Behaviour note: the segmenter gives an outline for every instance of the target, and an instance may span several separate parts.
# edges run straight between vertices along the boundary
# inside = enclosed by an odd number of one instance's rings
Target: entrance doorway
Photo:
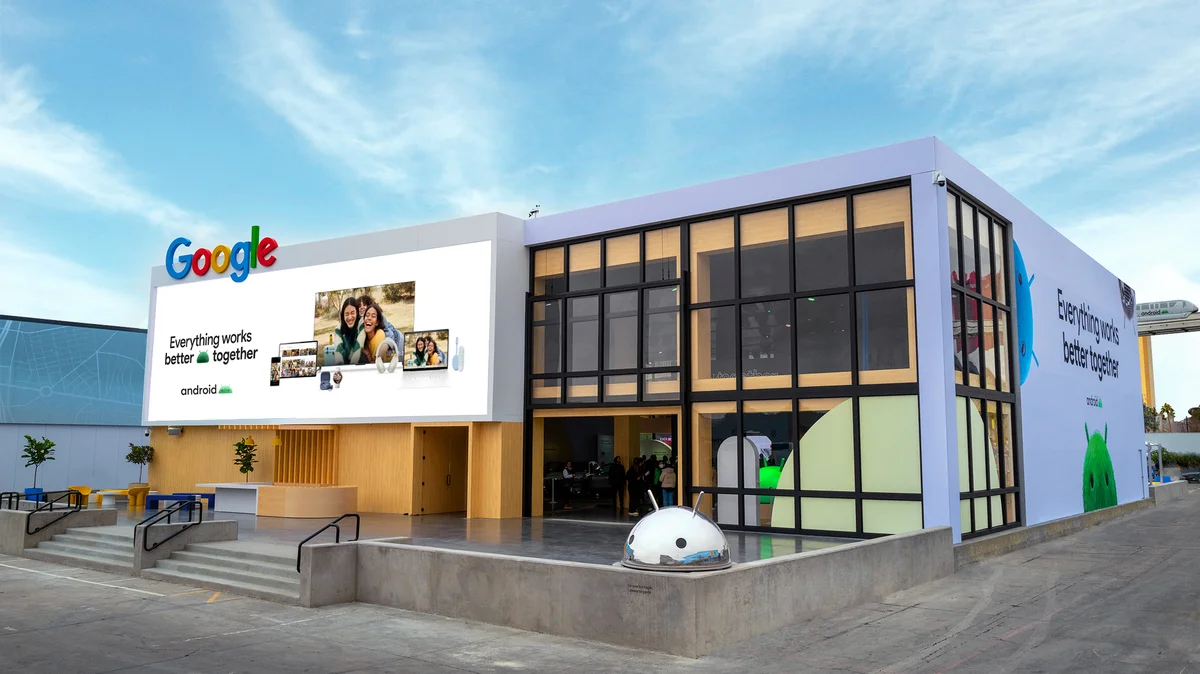
[[[679,472],[677,452],[678,416],[674,409],[663,410],[666,414],[655,408],[646,410],[647,414],[601,415],[598,410],[561,410],[552,416],[534,417],[534,469],[539,471],[534,475],[533,514],[597,520],[624,520],[639,504],[650,507],[644,496],[646,487],[654,491],[659,504],[663,504],[661,462],[664,468],[672,463],[677,477]],[[629,473],[639,459],[648,465],[649,481],[631,493],[631,487],[636,484],[629,475],[619,497],[610,475],[618,458],[624,471]],[[681,480],[675,477],[676,503]],[[563,475],[569,461],[571,478]]]
[[[415,442],[414,451],[417,497],[420,515],[467,511],[467,479],[469,429],[465,427],[419,427],[415,429]]]

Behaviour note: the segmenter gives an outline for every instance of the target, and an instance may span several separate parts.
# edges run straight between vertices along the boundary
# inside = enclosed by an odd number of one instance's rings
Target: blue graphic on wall
[[[1032,302],[1030,289],[1034,280],[1033,276],[1028,275],[1021,251],[1014,238],[1014,245],[1016,280],[1016,305],[1018,329],[1018,351],[1020,359],[1020,383],[1024,385],[1031,368],[1031,363],[1039,365],[1033,349],[1033,334],[1034,327]]]
[[[72,325],[4,318],[0,320],[0,423],[140,426],[145,371],[146,331]]]

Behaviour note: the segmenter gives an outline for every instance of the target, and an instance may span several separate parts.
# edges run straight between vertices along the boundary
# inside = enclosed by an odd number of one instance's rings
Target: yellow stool
[[[128,506],[130,509],[145,508],[146,504],[146,497],[150,491],[149,487],[132,487],[128,489]]]
[[[85,508],[90,507],[90,496],[93,490],[88,486],[68,486],[68,491],[76,491],[80,493],[80,501],[79,506]],[[73,501],[70,505],[76,505]],[[71,501],[75,500],[73,497]]]

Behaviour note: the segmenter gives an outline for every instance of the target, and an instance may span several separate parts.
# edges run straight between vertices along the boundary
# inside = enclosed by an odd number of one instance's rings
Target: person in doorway
[[[562,471],[563,489],[563,509],[573,509],[571,502],[571,493],[574,483],[574,473],[572,464],[569,460],[564,466]]]
[[[668,506],[675,505],[676,474],[673,464],[666,464],[661,473],[661,486],[663,501],[663,505]]]
[[[625,500],[626,472],[620,456],[616,456],[609,470],[608,481],[610,486],[614,491],[614,504],[616,512],[619,515],[625,511]]]
[[[627,473],[627,479],[629,494],[629,511],[631,516],[640,516],[641,507],[644,497],[642,483],[642,457],[636,457],[633,460]]]

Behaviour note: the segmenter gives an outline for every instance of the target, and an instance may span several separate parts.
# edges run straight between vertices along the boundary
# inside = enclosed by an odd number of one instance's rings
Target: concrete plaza
[[[833,616],[810,620],[696,660],[687,659],[362,604],[305,609],[172,584],[62,566],[13,557],[0,557],[0,661],[6,671],[79,673],[120,671],[205,672],[343,671],[480,672],[535,671],[546,672],[980,672],[1200,672],[1200,488],[1192,488],[1183,499],[1059,539],[964,568],[954,575]]]

